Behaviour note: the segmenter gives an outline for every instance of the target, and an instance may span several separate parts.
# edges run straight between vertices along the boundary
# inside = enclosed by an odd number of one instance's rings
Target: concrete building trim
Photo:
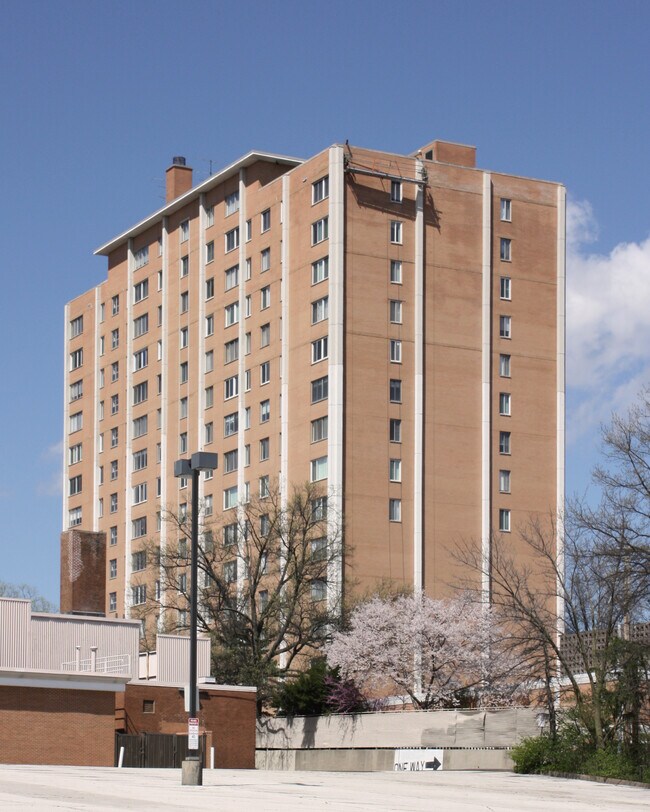
[[[329,306],[329,386],[328,407],[329,421],[328,444],[328,520],[332,529],[335,525],[340,530],[343,512],[344,405],[344,346],[345,266],[345,203],[344,155],[342,146],[332,146],[329,151]],[[333,607],[339,603],[342,586],[342,565],[334,555],[328,574],[328,604]],[[331,531],[330,537],[337,535]]]
[[[69,337],[70,305],[68,302],[64,309],[64,347],[63,358],[64,378],[63,401],[63,436],[65,439],[65,444],[62,469],[62,492],[63,496],[62,505],[62,532],[69,528],[69,508],[67,483],[68,477],[69,453],[68,449],[70,432],[69,431],[69,419],[70,415],[69,406],[69,387],[70,383],[69,368]]]
[[[99,466],[94,464],[93,477],[93,532],[99,531]],[[94,305],[94,343],[96,348],[99,344],[100,337],[101,311],[101,291],[100,286],[96,286],[95,290]],[[99,433],[98,408],[99,397],[94,397],[93,408],[93,435],[92,439],[93,453],[93,459],[98,460],[98,437]],[[99,353],[95,351],[94,364],[94,379],[96,386],[97,394],[99,391]]]
[[[161,412],[161,426],[160,433],[161,455],[160,469],[161,487],[161,507],[170,504],[170,482],[175,484],[175,480],[168,477],[167,453],[169,426],[169,396],[168,353],[167,342],[163,340],[162,347],[161,367],[162,373],[162,387],[160,404]],[[163,336],[168,336],[169,278],[169,247],[168,216],[163,216],[162,221],[162,247],[161,268],[163,280],[161,300],[162,314],[161,332]],[[163,562],[167,551],[168,531],[168,524],[163,518],[161,512],[160,540],[161,562],[158,573],[161,592],[161,609],[158,622],[159,631],[164,627],[166,599],[166,592]]]
[[[289,277],[290,259],[289,234],[290,211],[290,178],[286,174],[282,179],[282,235],[281,258],[281,318],[282,322],[281,343],[282,348],[289,347],[290,295]],[[282,353],[280,365],[282,414],[281,419],[280,479],[279,484],[281,505],[284,510],[287,504],[289,481],[288,477],[289,465],[289,389],[290,353],[286,351]]]
[[[566,188],[560,185],[557,190],[557,366],[557,496],[556,519],[556,549],[558,572],[562,578],[564,571],[564,514],[565,492],[565,465],[566,389]],[[558,636],[564,632],[564,601],[560,590],[558,590],[557,608],[558,628]]]
[[[238,335],[239,349],[238,366],[238,395],[237,399],[238,419],[237,447],[238,451],[237,482],[237,491],[238,497],[237,518],[240,527],[245,521],[243,503],[246,471],[245,460],[246,433],[244,429],[245,421],[246,398],[245,385],[246,356],[245,337],[247,325],[245,315],[247,244],[246,238],[247,192],[247,176],[245,167],[240,167],[238,174],[239,214],[238,218],[239,236],[238,262],[239,266],[239,281],[238,292],[239,310]],[[243,566],[237,566],[237,587],[239,595],[242,596],[245,585]],[[244,550],[240,548],[240,561],[243,560]]]
[[[414,424],[413,543],[413,586],[416,594],[421,594],[424,588],[423,562],[424,556],[423,517],[424,512],[423,497],[424,433],[424,188],[421,184],[417,186],[416,197],[414,279]],[[415,177],[423,177],[423,162],[416,158],[415,162]]]
[[[130,228],[96,249],[94,255],[108,256],[113,250],[121,245],[128,239],[133,238],[157,223],[164,217],[174,213],[196,198],[197,194],[206,192],[219,185],[229,178],[239,173],[240,170],[259,161],[264,161],[275,164],[285,165],[289,168],[293,168],[303,163],[304,159],[253,150],[218,172],[210,176],[204,181],[191,189]]]
[[[205,387],[206,377],[204,357],[206,342],[205,318],[206,314],[205,289],[206,273],[206,242],[205,235],[207,218],[205,200],[205,193],[201,193],[199,197],[199,233],[198,237],[199,273],[198,317],[196,325],[197,334],[196,339],[197,348],[198,394],[196,401],[197,419],[196,423],[198,435],[196,439],[195,449],[201,451],[205,449],[205,411],[203,407],[203,394]],[[204,494],[204,477],[199,477],[200,499]]]
[[[491,542],[491,412],[491,364],[492,360],[491,331],[492,308],[491,303],[492,271],[491,249],[492,245],[492,186],[490,173],[483,173],[482,231],[482,344],[481,367],[482,371],[481,388],[481,533],[482,555],[482,598],[485,603],[489,603],[491,590],[490,580]]]
[[[96,674],[85,672],[51,671],[36,669],[0,668],[0,686],[39,688],[44,689],[61,689],[93,691],[124,692],[125,686],[131,679],[130,675],[116,675]]]
[[[133,333],[132,329],[133,313],[133,295],[134,257],[133,238],[129,238],[128,245],[126,300],[126,326],[127,338],[125,370],[126,376],[125,394],[126,408],[124,429],[125,433],[125,448],[124,465],[125,485],[123,497],[125,501],[124,517],[124,546],[125,550],[124,563],[125,572],[124,583],[124,612],[126,617],[130,617],[130,613],[132,601],[131,588],[132,563],[131,556],[132,549],[131,538],[132,500],[132,466],[129,464],[132,458],[132,398],[128,395],[132,392],[133,372]]]

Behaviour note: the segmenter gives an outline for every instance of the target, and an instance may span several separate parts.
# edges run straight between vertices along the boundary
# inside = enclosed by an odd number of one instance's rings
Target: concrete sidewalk
[[[0,809],[4,812],[11,810],[138,810],[210,810],[246,812],[286,812],[310,810],[357,812],[393,812],[400,810],[411,812],[474,812],[478,810],[530,812],[605,810],[631,812],[649,809],[650,793],[644,789],[546,777],[484,772],[410,772],[344,773],[205,770],[203,787],[181,787],[179,770],[20,766],[0,765]]]

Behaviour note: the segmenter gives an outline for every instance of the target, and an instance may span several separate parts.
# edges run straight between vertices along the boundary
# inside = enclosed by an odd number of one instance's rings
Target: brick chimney
[[[172,161],[172,165],[166,170],[166,202],[168,203],[191,189],[192,185],[192,169],[186,166],[186,159],[182,156],[175,156]]]

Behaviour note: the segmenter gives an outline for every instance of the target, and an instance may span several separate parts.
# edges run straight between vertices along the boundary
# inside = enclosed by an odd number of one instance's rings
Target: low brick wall
[[[114,714],[115,696],[114,692],[67,689],[12,686],[0,686],[0,763],[13,764],[42,764],[84,766],[112,766],[114,759]]]

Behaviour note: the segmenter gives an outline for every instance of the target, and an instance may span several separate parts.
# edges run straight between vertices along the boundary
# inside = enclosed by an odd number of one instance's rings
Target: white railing
[[[62,663],[60,670],[74,672],[88,672],[110,674],[131,674],[131,658],[129,654],[123,655],[114,655],[102,657],[92,656],[86,659],[75,659],[77,660]]]

